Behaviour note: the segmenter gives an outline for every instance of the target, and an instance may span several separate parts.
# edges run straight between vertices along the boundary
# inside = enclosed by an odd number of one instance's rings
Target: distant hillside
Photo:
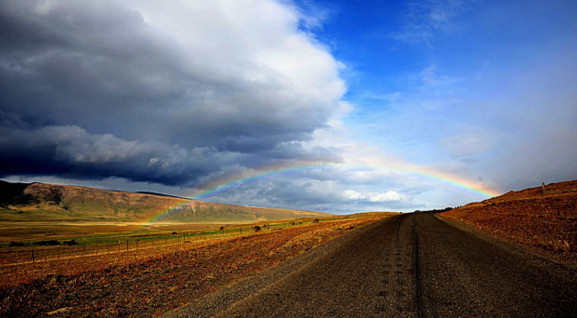
[[[26,184],[22,183],[11,183],[0,180],[0,221],[102,221],[143,222],[167,211],[171,211],[158,221],[171,222],[224,223],[240,223],[306,217],[320,217],[330,215],[323,213],[282,209],[247,207],[206,202],[186,199],[168,195],[148,193],[134,193],[94,189],[89,187],[55,185],[39,183]]]
[[[518,191],[513,191],[481,202],[473,203],[439,214],[443,217],[454,219],[473,226],[480,230],[500,238],[527,246],[552,256],[561,261],[573,258],[577,261],[577,180],[550,184]]]

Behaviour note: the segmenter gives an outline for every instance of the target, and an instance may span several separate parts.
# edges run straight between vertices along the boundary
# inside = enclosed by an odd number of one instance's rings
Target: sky
[[[422,1],[229,0],[200,1],[106,0],[4,0],[0,4],[0,178],[9,181],[72,184],[127,191],[152,191],[223,203],[346,213],[364,211],[410,211],[459,206],[513,190],[577,178],[577,19],[577,1],[533,1],[432,0]]]

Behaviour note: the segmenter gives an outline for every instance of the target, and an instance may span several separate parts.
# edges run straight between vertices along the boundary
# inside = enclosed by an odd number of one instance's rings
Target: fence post
[[[33,247],[32,252],[32,262],[35,263],[35,251]]]

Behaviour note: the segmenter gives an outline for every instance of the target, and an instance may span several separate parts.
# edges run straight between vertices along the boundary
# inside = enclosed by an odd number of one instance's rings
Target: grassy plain
[[[386,213],[369,213],[356,215],[284,220],[251,224],[155,224],[151,225],[111,223],[89,224],[45,224],[39,229],[31,230],[27,225],[4,224],[6,231],[2,231],[0,254],[0,316],[125,316],[144,317],[157,315],[184,304],[215,290],[220,286],[230,284],[308,250],[348,232],[391,215]],[[37,245],[44,241],[59,241],[59,245]],[[8,246],[10,242],[24,242],[23,246]],[[73,239],[77,245],[63,245]]]

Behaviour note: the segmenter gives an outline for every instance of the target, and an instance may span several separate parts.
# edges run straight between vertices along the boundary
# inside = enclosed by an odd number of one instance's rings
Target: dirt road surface
[[[388,218],[261,274],[207,296],[166,315],[168,317],[425,317],[575,317],[577,313],[577,272],[575,268],[556,264],[513,247],[479,237],[475,234],[457,228],[431,214],[415,213]]]

